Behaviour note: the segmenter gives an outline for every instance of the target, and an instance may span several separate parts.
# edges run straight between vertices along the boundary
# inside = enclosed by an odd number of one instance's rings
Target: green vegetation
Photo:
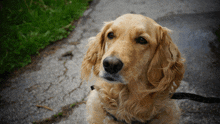
[[[62,116],[63,114],[63,112],[61,112],[57,114],[59,115],[57,116]]]
[[[59,116],[63,116],[63,112],[61,112],[56,115],[55,113],[54,118],[57,118]],[[48,120],[49,119],[45,120],[48,121]]]
[[[77,104],[75,103],[70,105],[71,108],[75,106]]]
[[[86,9],[90,0],[6,0],[0,2],[2,8],[0,11],[1,22],[0,25],[0,74],[11,71],[14,69],[18,69],[26,65],[31,62],[31,55],[38,54],[39,50],[44,48],[52,42],[62,39],[68,36],[71,30],[73,30],[72,22],[80,17]]]
[[[57,116],[59,115],[54,115],[55,118],[59,117]]]

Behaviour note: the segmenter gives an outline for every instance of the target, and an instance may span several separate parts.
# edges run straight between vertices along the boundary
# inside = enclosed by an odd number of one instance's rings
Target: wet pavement
[[[215,32],[220,24],[220,12],[216,11],[215,12],[211,12],[195,14],[183,14],[171,15],[159,18],[155,21],[162,25],[168,27],[173,30],[172,37],[173,40],[177,45],[184,58],[186,58],[186,71],[184,77],[184,81],[188,82],[188,89],[184,90],[179,89],[178,91],[184,92],[183,91],[197,94],[208,97],[220,97],[220,67],[218,63],[220,58],[214,54],[217,54],[214,52],[212,52],[215,46],[219,48],[219,41],[217,41],[217,37],[215,36]],[[220,112],[220,108],[219,104],[208,104],[195,102],[187,100],[183,101],[181,99],[178,103],[183,111],[182,116],[182,123],[187,123],[191,124],[195,123],[200,124],[215,124],[220,123],[220,117],[219,119]]]
[[[98,33],[104,22],[116,19],[119,16],[126,13],[135,13],[150,17],[163,26],[173,30],[171,36],[174,42],[178,47],[183,56],[186,60],[186,71],[181,85],[177,91],[193,93],[204,96],[215,97],[220,97],[220,45],[214,32],[220,27],[220,0],[153,0],[149,1],[143,0],[122,0],[118,1],[100,0],[93,0],[92,4],[85,12],[83,17],[76,23],[76,27],[69,37],[46,48],[36,60],[21,71],[18,71],[16,75],[7,81],[9,85],[0,90],[0,124],[24,124],[35,123],[80,124],[86,124],[86,114],[85,112],[86,98],[90,90],[89,86],[93,83],[82,82],[80,78],[80,68],[83,57],[87,49],[86,46],[89,37],[94,36]],[[220,104],[214,103],[210,104],[202,103],[186,100],[179,100],[178,103],[182,111],[180,124],[220,124]],[[37,105],[46,106],[52,109],[53,111],[43,108],[35,106]]]

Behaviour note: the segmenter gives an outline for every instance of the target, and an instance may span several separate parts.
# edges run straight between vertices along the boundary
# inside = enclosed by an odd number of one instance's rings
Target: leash
[[[171,99],[175,99],[178,100],[183,99],[187,99],[199,102],[206,103],[220,103],[220,98],[212,97],[205,97],[198,95],[190,93],[177,92],[175,93],[169,94],[172,95]],[[90,90],[94,90],[95,89],[93,84],[90,88],[92,89]]]
[[[204,97],[199,95],[188,93],[176,92],[178,93],[173,93],[171,99],[187,99],[199,102],[206,103],[220,103],[220,98],[212,97]]]
[[[182,99],[187,99],[199,102],[206,103],[220,103],[220,98],[212,97],[205,97],[198,95],[189,93],[178,92],[170,94],[171,95],[172,95],[171,99],[181,100]],[[123,120],[119,120],[113,115],[106,111],[109,116],[112,117],[115,121],[125,123],[123,124],[128,124]],[[147,124],[151,121],[149,119],[149,121],[142,123],[144,122],[136,121],[132,121],[132,123],[131,124],[139,123],[140,124]],[[93,84],[90,88],[92,89],[90,90],[94,90],[95,88]]]

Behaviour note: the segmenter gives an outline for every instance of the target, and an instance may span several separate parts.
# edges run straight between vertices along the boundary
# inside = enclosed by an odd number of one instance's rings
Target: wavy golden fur
[[[81,74],[83,80],[88,80],[91,74],[91,69],[97,79],[95,85],[95,90],[91,91],[87,103],[87,111],[88,115],[87,120],[90,124],[122,124],[125,122],[129,124],[133,121],[147,122],[151,124],[173,124],[178,123],[180,115],[179,109],[174,100],[171,100],[169,94],[173,92],[178,88],[183,77],[184,71],[183,59],[176,45],[172,41],[171,37],[169,35],[170,30],[157,24],[154,20],[144,16],[136,14],[125,14],[115,20],[110,22],[106,22],[101,31],[94,37],[90,38],[88,51],[87,52],[82,63]],[[108,57],[115,57],[123,63],[121,70],[114,74],[109,74],[103,66],[103,60]],[[136,41],[138,37],[144,38],[147,42],[142,44]],[[115,121],[110,114],[117,118],[120,121]],[[115,80],[112,81],[105,77],[109,76]],[[109,38],[109,33],[111,33],[115,36]]]

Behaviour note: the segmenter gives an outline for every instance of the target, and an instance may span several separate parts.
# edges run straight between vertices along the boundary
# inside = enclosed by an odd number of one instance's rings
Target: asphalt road
[[[14,76],[8,80],[7,84],[0,90],[0,124],[17,124],[42,123],[71,124],[86,124],[86,113],[85,112],[86,98],[90,90],[89,86],[93,83],[82,82],[80,78],[80,68],[83,57],[87,49],[86,46],[89,37],[94,36],[98,33],[103,24],[103,22],[113,20],[123,14],[130,13],[142,14],[156,20],[159,24],[172,30],[171,36],[173,40],[186,60],[186,71],[181,86],[177,91],[193,93],[205,96],[214,97],[220,97],[220,45],[214,32],[220,27],[220,0],[119,0],[93,0],[90,6],[81,19],[76,24],[75,29],[68,38],[49,46],[41,52],[40,57],[35,57],[33,63],[22,69],[15,72]],[[220,124],[220,104],[213,103],[211,104],[202,103],[186,100],[179,100],[178,103],[182,111],[181,124]],[[52,109],[52,111],[45,108],[38,107],[35,105],[46,106]],[[53,117],[59,113],[63,116]]]

